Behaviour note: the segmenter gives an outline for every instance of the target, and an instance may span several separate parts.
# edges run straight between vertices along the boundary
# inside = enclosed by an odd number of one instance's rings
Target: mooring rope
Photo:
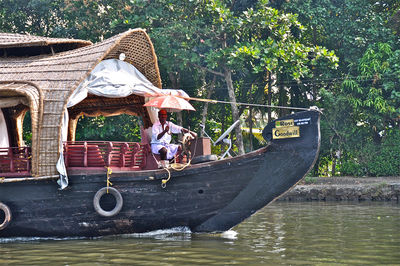
[[[170,170],[166,167],[162,168],[166,170],[168,174],[168,178],[166,179],[162,179],[161,182],[161,186],[162,188],[166,188],[166,184],[170,179],[171,178],[171,174]]]
[[[167,179],[163,179],[161,180],[162,182],[161,184],[162,188],[166,188],[166,183],[170,180],[171,176],[171,173],[169,169],[172,169],[176,171],[182,171],[187,167],[191,165],[192,158],[190,158],[186,164],[184,164],[176,163],[176,157],[174,158],[175,162],[175,163],[169,165],[169,167],[163,167],[167,172],[168,173],[168,177]],[[197,147],[197,138],[194,138],[195,142],[194,151],[196,151]],[[158,163],[157,159],[155,157],[153,153],[153,156],[157,163]],[[182,144],[185,145],[185,143]],[[186,134],[188,134],[187,132]]]
[[[107,190],[106,192],[108,195],[109,191],[109,187],[113,185],[110,180],[111,175],[112,173],[112,169],[109,167],[105,166],[105,167],[107,170],[107,181],[106,179],[107,185]]]
[[[209,99],[190,97],[189,98],[185,97],[177,96],[188,100],[198,101],[202,102],[215,103],[232,104],[248,106],[260,107],[271,108],[286,109],[299,110],[308,111],[310,110],[317,111],[321,113],[323,112],[317,107],[310,107],[308,108],[298,107],[280,106],[276,105],[256,104],[239,102],[225,101]]]

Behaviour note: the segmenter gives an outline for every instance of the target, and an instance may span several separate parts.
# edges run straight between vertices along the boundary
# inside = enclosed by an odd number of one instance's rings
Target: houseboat
[[[243,155],[214,160],[207,148],[194,152],[184,168],[158,168],[157,157],[151,154],[148,131],[157,118],[156,110],[143,105],[153,97],[166,94],[184,98],[188,96],[184,91],[163,90],[156,55],[148,35],[141,29],[133,29],[93,45],[90,41],[0,33],[0,238],[11,237],[89,237],[120,234],[138,233],[177,227],[187,227],[193,232],[222,232],[230,229],[276,199],[300,181],[312,168],[318,155],[320,145],[319,112],[315,110],[297,112],[269,123],[262,131],[267,144],[262,148]],[[93,141],[75,141],[75,132],[79,116],[117,115],[126,114],[138,116],[142,120],[141,142]],[[31,118],[32,139],[29,146],[25,145],[23,138],[23,120],[28,111]],[[207,147],[207,141],[198,139],[194,142]]]

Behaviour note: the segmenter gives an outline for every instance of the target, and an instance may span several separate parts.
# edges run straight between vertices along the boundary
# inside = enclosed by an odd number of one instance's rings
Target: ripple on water
[[[59,265],[110,264],[161,265],[198,264],[237,265],[249,264],[254,265],[263,264],[268,265],[287,264],[324,265],[338,264],[351,265],[398,264],[400,260],[400,204],[376,203],[317,203],[313,202],[293,203],[277,202],[265,208],[232,230],[219,234],[203,234],[191,233],[189,229],[184,227],[146,233],[86,239],[66,238],[62,239],[46,238],[22,238],[0,239],[0,264],[20,265],[55,264]]]

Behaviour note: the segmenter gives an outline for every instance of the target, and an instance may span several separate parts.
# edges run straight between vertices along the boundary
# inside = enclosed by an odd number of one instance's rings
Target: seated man
[[[155,154],[160,154],[161,161],[162,167],[168,167],[168,160],[172,159],[182,149],[180,145],[170,144],[171,140],[171,134],[190,133],[193,137],[197,137],[196,133],[175,124],[167,120],[167,112],[164,110],[160,110],[158,114],[159,121],[155,122],[152,127],[151,151]]]

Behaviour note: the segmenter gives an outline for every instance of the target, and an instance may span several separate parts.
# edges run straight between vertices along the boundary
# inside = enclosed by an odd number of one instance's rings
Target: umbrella
[[[195,111],[195,109],[188,101],[181,97],[169,95],[162,95],[164,96],[159,96],[155,98],[144,104],[144,106],[153,107],[155,107],[161,109],[165,109],[170,112],[178,112],[182,110],[188,110]]]

